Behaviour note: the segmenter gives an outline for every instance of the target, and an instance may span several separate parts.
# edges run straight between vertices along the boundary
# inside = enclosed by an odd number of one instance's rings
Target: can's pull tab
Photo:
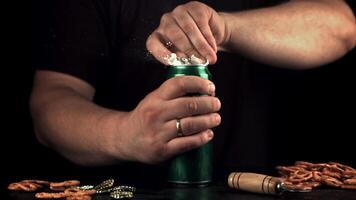
[[[228,183],[229,187],[241,190],[255,193],[270,194],[280,194],[282,191],[280,187],[281,185],[281,181],[279,178],[265,175],[261,174],[251,173],[238,172],[234,172],[229,175],[228,179]]]

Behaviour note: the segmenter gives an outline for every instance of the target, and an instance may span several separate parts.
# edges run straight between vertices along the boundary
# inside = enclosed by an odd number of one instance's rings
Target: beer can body
[[[175,184],[182,185],[194,185],[201,186],[209,184],[212,180],[213,168],[213,147],[212,140],[206,144],[200,147],[184,153],[173,158],[169,161],[168,182]],[[206,65],[190,65],[188,66],[170,66],[167,74],[167,78],[172,78],[172,77],[188,75],[189,76],[198,76],[206,79],[211,80],[211,75]],[[201,95],[199,94],[190,94],[193,95]]]

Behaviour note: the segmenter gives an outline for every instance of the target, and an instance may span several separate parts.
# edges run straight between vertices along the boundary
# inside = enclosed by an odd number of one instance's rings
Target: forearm
[[[304,69],[319,66],[333,61],[339,58],[355,46],[356,36],[356,28],[355,19],[353,13],[343,1],[308,1],[301,0],[297,1],[292,1],[278,6],[234,13],[218,13],[224,18],[227,35],[226,42],[222,47],[229,51],[237,52],[247,57],[266,64],[282,67],[296,69]]]
[[[53,148],[61,154],[73,162],[85,165],[99,165],[112,163],[116,161],[111,150],[112,143],[115,142],[114,136],[122,133],[117,132],[122,124],[127,113],[106,109],[98,106],[69,88],[59,87],[42,94],[34,89],[31,102],[31,109],[37,136],[42,143]],[[120,157],[120,151],[115,153]]]

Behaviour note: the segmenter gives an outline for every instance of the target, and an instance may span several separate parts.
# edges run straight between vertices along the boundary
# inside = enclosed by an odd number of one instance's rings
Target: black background
[[[343,58],[331,64],[318,69],[303,71],[276,70],[274,80],[275,87],[274,91],[273,116],[271,120],[271,126],[274,134],[270,137],[286,137],[285,143],[276,144],[275,153],[281,155],[278,160],[272,162],[284,164],[289,163],[295,160],[305,160],[317,162],[334,161],[339,161],[356,167],[356,144],[353,138],[356,133],[356,94],[356,60],[355,49]],[[15,35],[16,39],[11,48],[11,62],[6,62],[10,72],[4,69],[2,76],[3,88],[1,97],[3,109],[1,136],[1,180],[7,182],[28,178],[42,178],[66,176],[75,178],[81,174],[89,173],[95,174],[96,169],[81,168],[70,163],[55,153],[39,144],[34,135],[28,104],[34,70],[31,66],[31,60],[29,43],[30,37],[27,32],[31,27],[24,25],[19,27],[14,24],[8,27],[21,35]],[[100,172],[109,175],[111,171],[106,168]],[[26,19],[22,19],[20,24],[26,24]]]

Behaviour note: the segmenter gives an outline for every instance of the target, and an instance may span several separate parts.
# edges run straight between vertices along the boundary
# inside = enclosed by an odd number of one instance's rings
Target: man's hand
[[[213,137],[213,133],[210,129],[219,125],[221,120],[220,115],[216,113],[220,108],[220,101],[214,96],[215,92],[215,87],[213,83],[208,80],[199,77],[189,76],[182,76],[169,79],[165,82],[156,90],[146,96],[133,111],[129,113],[125,121],[125,125],[118,127],[118,131],[117,138],[113,140],[115,149],[113,151],[114,155],[116,151],[125,156],[124,159],[149,163],[156,163],[167,159],[177,154],[196,148],[209,142]],[[177,129],[176,125],[177,119],[180,119],[183,136],[177,136]],[[195,93],[206,94],[203,96],[184,96],[190,93]]]
[[[282,4],[270,7],[229,13],[220,12],[218,13],[206,5],[198,2],[192,2],[176,7],[173,11],[162,16],[159,27],[151,34],[146,43],[147,48],[161,63],[167,63],[163,58],[173,52],[181,56],[188,56],[195,55],[206,58],[213,64],[217,61],[216,53],[218,49],[236,53],[249,58],[255,61],[274,66],[293,69],[307,69],[317,67],[332,62],[346,54],[350,50],[354,48],[356,43],[356,32],[355,17],[348,5],[343,0],[332,1],[317,0],[313,1],[301,0],[292,0]]]
[[[211,64],[214,64],[217,60],[216,53],[220,44],[224,43],[226,37],[225,34],[225,24],[220,16],[211,8],[206,5],[199,2],[189,2],[189,3],[176,7],[172,12],[164,14],[161,19],[159,27],[151,34],[146,43],[147,48],[154,56],[157,59],[163,63],[165,63],[164,57],[171,54],[173,52],[180,56],[187,57],[194,55],[203,58],[208,59]]]

